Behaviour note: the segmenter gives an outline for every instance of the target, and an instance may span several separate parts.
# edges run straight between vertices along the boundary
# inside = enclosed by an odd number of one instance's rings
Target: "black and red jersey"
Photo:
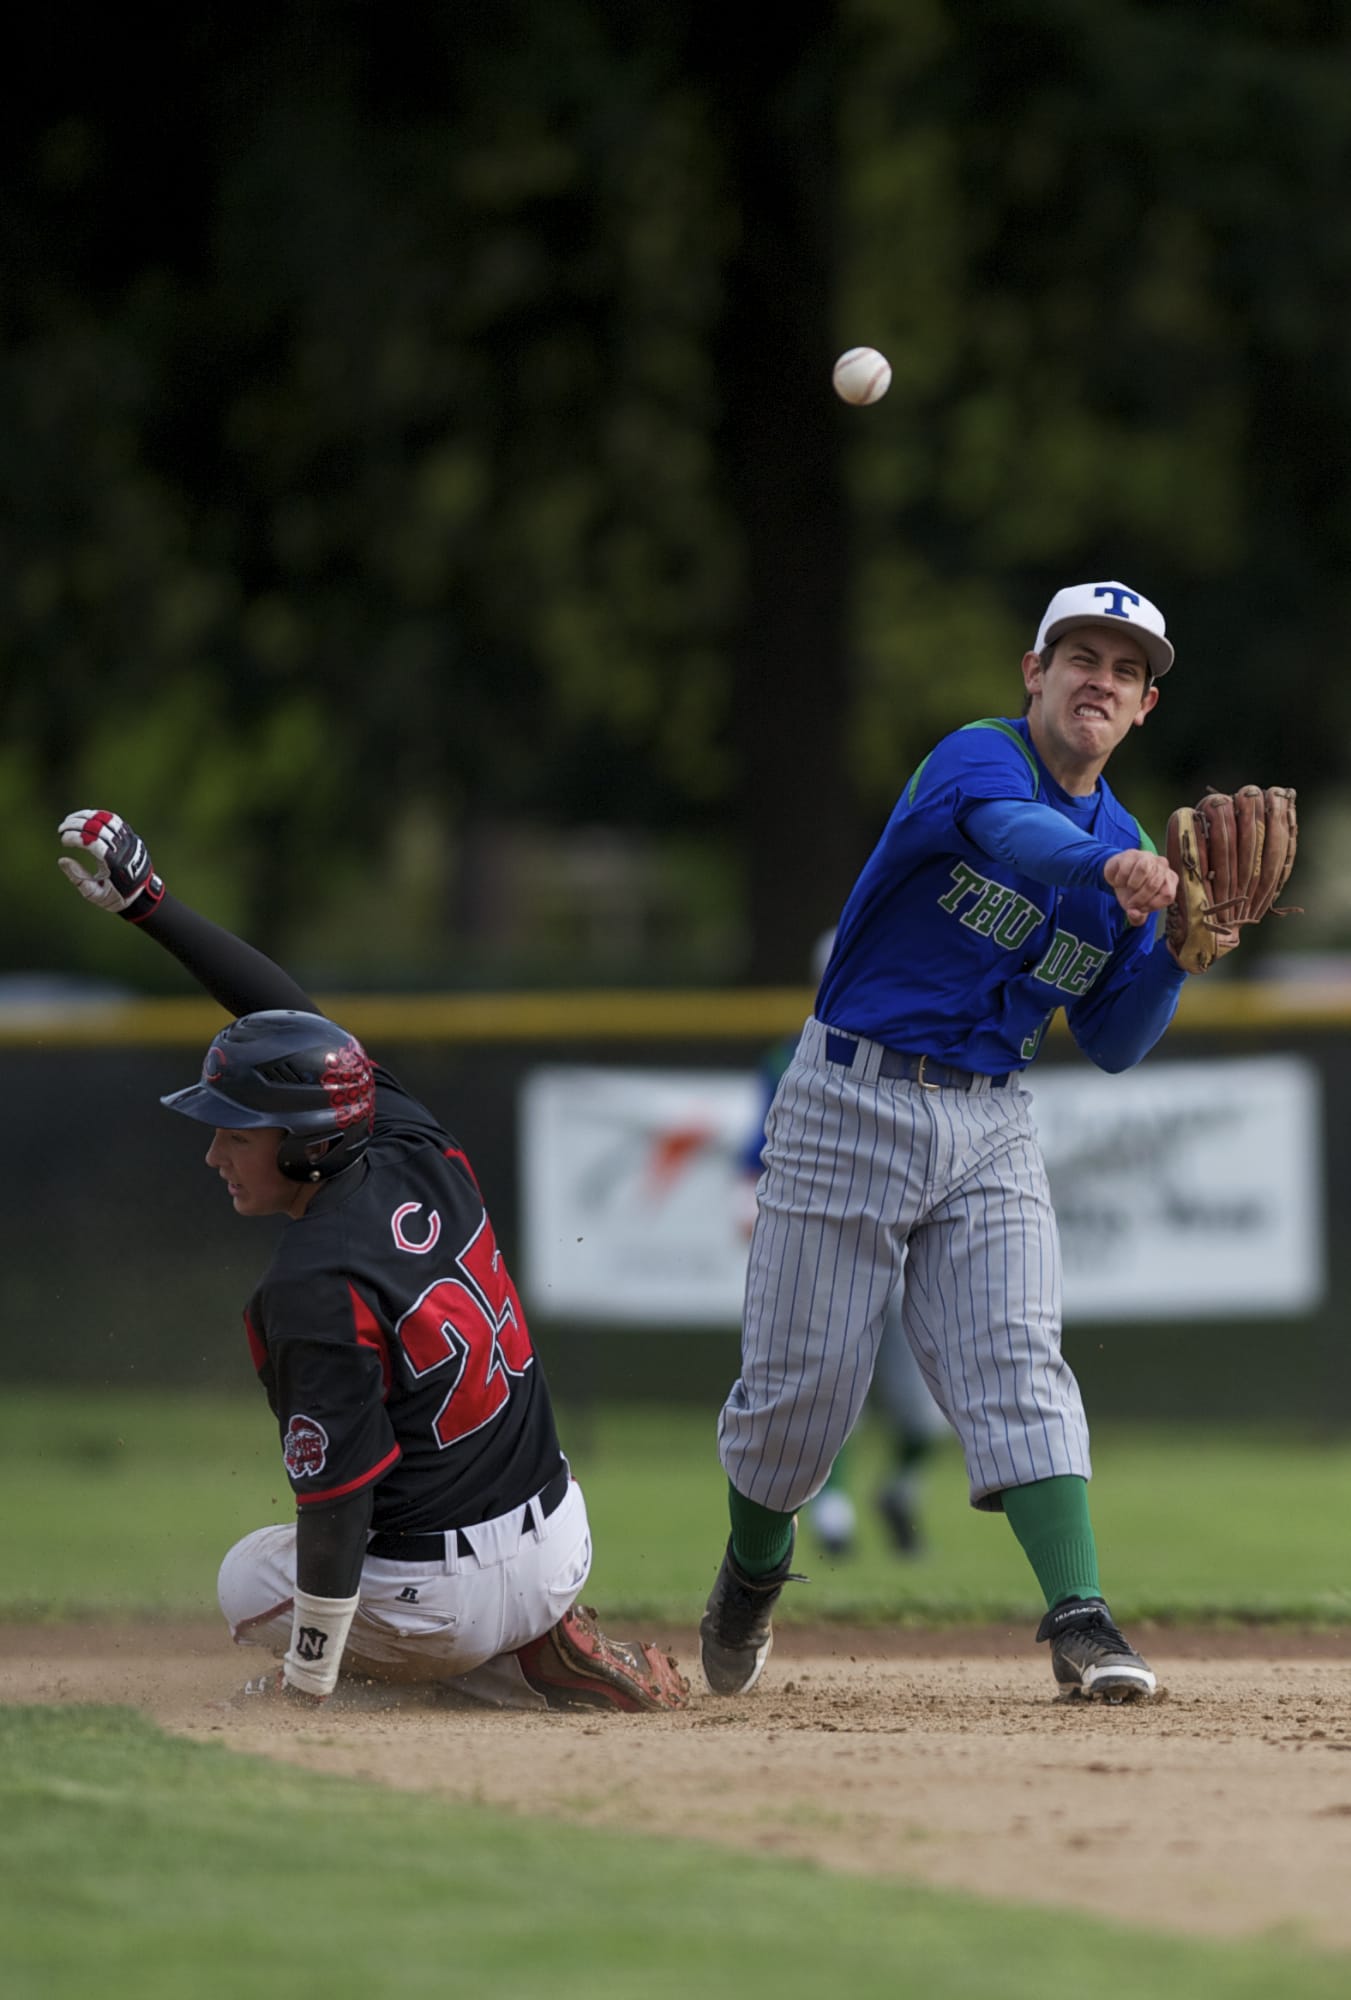
[[[286,1225],[276,1257],[247,1307],[246,1326],[255,1364],[279,1424],[286,1467],[298,1504],[329,1504],[373,1485],[375,1529],[405,1533],[435,1532],[496,1517],[539,1492],[560,1467],[560,1451],[551,1402],[521,1307],[467,1159],[429,1112],[379,1068],[373,1141],[362,1160],[318,1189],[303,1215]]]

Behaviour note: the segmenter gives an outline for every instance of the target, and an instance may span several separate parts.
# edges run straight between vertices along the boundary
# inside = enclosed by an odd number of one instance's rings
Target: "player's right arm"
[[[374,1348],[363,1338],[356,1294],[347,1277],[334,1272],[324,1256],[306,1258],[306,1240],[292,1241],[293,1265],[285,1276],[272,1272],[249,1307],[249,1340],[277,1417],[284,1464],[296,1502],[296,1589],[291,1643],[282,1665],[287,1687],[319,1699],[333,1693],[359,1598],[361,1575],[377,1486],[399,1461],[402,1451],[387,1412],[381,1363]]]
[[[1167,907],[1176,891],[1167,863],[1118,837],[1104,841],[1072,821],[1040,797],[1041,776],[1035,756],[1020,729],[1007,719],[988,718],[946,736],[911,776],[887,832],[927,822],[931,839],[940,842],[955,828],[974,855],[1013,867],[1021,877],[1056,888],[1109,888],[1133,926],[1141,925],[1150,913]]]
[[[1107,885],[1134,927],[1170,905],[1177,892],[1176,876],[1164,858],[1145,850],[1105,843],[1080,830],[1052,808],[1029,800],[986,800],[968,807],[961,821],[967,837],[989,857],[1007,862],[1031,879],[1062,887]]]
[[[954,825],[977,854],[1010,866],[1029,880],[1060,888],[1105,887],[1114,895],[1132,927],[1142,925],[1150,915],[1167,907],[1176,893],[1176,880],[1164,859],[1118,837],[1104,841],[1075,823],[1041,798],[1041,772],[1023,731],[1011,721],[989,717],[946,736],[915,772],[904,793],[892,822],[928,818],[940,835],[945,825]]]
[[[169,894],[154,868],[144,841],[117,814],[101,809],[83,809],[70,813],[59,825],[60,840],[74,853],[60,857],[58,866],[88,902],[137,926],[178,959],[212,998],[234,1016],[272,1009],[321,1010],[292,977],[262,953]]]

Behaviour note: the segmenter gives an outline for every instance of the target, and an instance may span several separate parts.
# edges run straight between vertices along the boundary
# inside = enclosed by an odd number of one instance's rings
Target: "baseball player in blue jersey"
[[[1109,1072],[1135,1065],[1169,1026],[1185,978],[1155,920],[1177,894],[1176,876],[1102,778],[1111,753],[1152,711],[1174,656],[1159,609],[1123,583],[1074,584],[1055,594],[1022,666],[1027,701],[1020,717],[977,720],[943,739],[912,775],[845,905],[817,998],[769,1114],[744,1304],[741,1372],[722,1410],[718,1446],[729,1483],[732,1533],[700,1627],[703,1676],[715,1694],[752,1688],[772,1647],[771,1610],[791,1572],[796,1511],[817,1493],[864,1406],[888,1304],[899,1289],[904,1327],[928,1384],[962,1444],[974,1507],[1004,1513],[1032,1565],[1048,1606],[1036,1638],[1049,1641],[1055,1681],[1074,1692],[1119,1700],[1152,1696],[1157,1678],[1114,1624],[1102,1594],[1088,1502],[1089,1438],[1078,1385],[1061,1352],[1061,1257],[1045,1169],[1021,1079],[1058,1007],[1083,1053]]]

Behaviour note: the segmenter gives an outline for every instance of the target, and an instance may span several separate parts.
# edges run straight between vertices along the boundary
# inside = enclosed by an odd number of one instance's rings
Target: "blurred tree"
[[[850,323],[890,353],[896,374],[883,422],[863,425],[853,471],[863,577],[858,601],[864,686],[856,718],[858,771],[872,796],[890,798],[895,778],[959,712],[1016,706],[1016,664],[1050,592],[1072,576],[1124,574],[1164,606],[1181,653],[1158,717],[1125,757],[1122,780],[1154,816],[1198,787],[1276,773],[1313,793],[1346,771],[1351,689],[1326,671],[1346,622],[1351,350],[1340,304],[1351,292],[1351,223],[1328,195],[1351,167],[1351,101],[1341,87],[1351,22],[1343,8],[1251,0],[1218,11],[1201,0],[1104,0],[1092,10],[1055,0],[917,0],[900,35],[885,0],[851,0],[845,171],[850,235],[842,285]]]
[[[118,18],[52,5],[16,30],[0,215],[0,611],[10,962],[119,963],[121,946],[53,896],[49,825],[65,807],[108,797],[173,845],[184,886],[268,944],[305,945],[329,977],[444,976],[495,893],[483,864],[508,824],[648,830],[715,902],[737,857],[744,919],[726,971],[793,980],[910,767],[943,727],[1018,704],[1016,666],[1049,591],[1073,575],[1122,571],[1163,604],[1181,647],[1163,711],[1122,767],[1126,796],[1156,822],[1175,796],[1261,771],[1316,792],[1344,775],[1351,686],[1333,670],[1348,604],[1351,226],[1330,197],[1351,161],[1347,14],[1312,0],[1100,0],[812,0],[753,44],[712,13],[632,0],[372,8],[354,0],[281,0],[165,16],[152,70]],[[825,388],[833,352],[865,339],[889,353],[896,379],[877,409],[845,411]]]
[[[536,818],[675,826],[728,793],[723,634],[737,570],[734,533],[713,479],[714,356],[725,217],[703,122],[662,9],[562,4],[554,8],[441,9],[285,6],[257,12],[244,36],[233,8],[179,22],[167,66],[185,75],[184,94],[152,135],[139,97],[113,98],[96,48],[88,75],[50,61],[18,154],[15,258],[32,280],[9,298],[3,377],[18,424],[0,467],[6,510],[17,524],[6,636],[9,729],[29,750],[34,790],[55,809],[116,770],[120,804],[198,855],[216,907],[265,943],[291,934],[313,896],[320,856],[379,872],[406,819],[472,858],[477,823]],[[146,219],[101,245],[90,218],[130,207]],[[150,144],[174,197],[171,224],[148,198]],[[449,922],[444,878],[424,913],[437,955]],[[233,894],[205,860],[227,844]]]
[[[690,66],[703,87],[736,221],[715,348],[724,397],[717,437],[719,464],[744,557],[744,581],[730,625],[731,724],[740,853],[744,858],[749,977],[790,982],[805,980],[813,939],[833,920],[854,873],[859,843],[859,799],[846,756],[854,686],[850,670],[851,534],[843,475],[847,414],[829,390],[829,370],[838,350],[840,53],[835,0],[805,0],[764,36],[728,36],[712,9],[697,11]]]

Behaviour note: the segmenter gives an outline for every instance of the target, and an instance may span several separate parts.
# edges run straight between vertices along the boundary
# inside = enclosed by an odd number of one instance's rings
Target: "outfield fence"
[[[239,1314],[282,1223],[239,1221],[202,1160],[204,1136],[160,1109],[159,1096],[193,1079],[201,1051],[224,1017],[196,997],[0,1016],[0,1080],[11,1115],[7,1196],[3,1211],[3,1373],[9,1381],[250,1389]],[[1266,985],[1221,978],[1189,985],[1175,1025],[1140,1074],[1162,1079],[1169,1064],[1225,1064],[1226,1087],[1242,1094],[1244,1059],[1294,1053],[1315,1080],[1319,1117],[1316,1199],[1323,1258],[1319,1295],[1289,1312],[1209,1310],[1204,1260],[1178,1317],[1069,1319],[1065,1343],[1096,1417],[1278,1421],[1336,1431],[1351,1428],[1351,1358],[1345,1322],[1351,1270],[1341,1218],[1351,1194],[1345,1135],[1351,1110],[1351,996],[1328,986]],[[518,1264],[523,1230],[519,1121],[525,1083],[546,1066],[749,1072],[772,1040],[796,1032],[811,1003],[804,989],[721,992],[579,992],[429,996],[321,995],[321,1003],[432,1106],[472,1156],[508,1259]],[[539,1347],[560,1397],[712,1402],[735,1374],[736,1327],[595,1323],[550,1314],[547,1299],[526,1297]],[[1093,1077],[1058,1020],[1034,1075]]]

